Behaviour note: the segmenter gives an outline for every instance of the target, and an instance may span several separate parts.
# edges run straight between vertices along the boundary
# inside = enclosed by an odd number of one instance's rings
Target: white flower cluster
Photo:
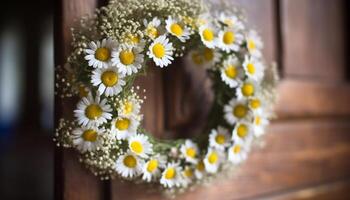
[[[115,173],[126,179],[141,179],[146,182],[157,182],[167,188],[188,187],[208,176],[212,176],[222,169],[224,164],[229,162],[236,165],[245,160],[254,139],[262,135],[270,117],[269,113],[266,109],[267,103],[262,82],[264,78],[265,68],[262,61],[262,41],[255,31],[248,30],[238,16],[233,13],[220,13],[212,14],[208,12],[191,16],[166,15],[151,13],[149,18],[140,19],[133,23],[138,24],[138,30],[128,35],[127,39],[119,40],[111,34],[94,41],[89,41],[85,46],[82,65],[86,65],[85,83],[78,86],[82,98],[74,111],[77,126],[70,135],[70,144],[88,157],[86,163],[94,167],[108,170],[112,178]],[[221,121],[208,135],[208,148],[201,150],[196,142],[188,139],[178,145],[167,144],[171,148],[157,148],[164,144],[158,144],[154,138],[145,134],[140,126],[142,118],[140,112],[143,101],[130,86],[133,82],[134,78],[142,72],[149,61],[153,61],[155,65],[162,68],[171,64],[175,57],[182,55],[175,52],[188,53],[195,64],[202,65],[210,72],[216,74],[217,80],[223,85],[220,89],[228,91],[229,95],[224,101],[225,105],[220,105],[224,114]],[[100,162],[94,162],[95,157],[102,154],[109,164],[104,165]],[[115,166],[110,164],[111,158]],[[170,1],[175,4],[175,0]]]

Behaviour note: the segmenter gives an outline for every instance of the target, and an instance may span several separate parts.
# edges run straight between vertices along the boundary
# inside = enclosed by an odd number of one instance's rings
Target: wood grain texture
[[[228,200],[245,198],[249,199],[263,195],[273,194],[279,191],[284,191],[299,187],[303,185],[310,185],[350,177],[349,166],[350,168],[350,160],[346,159],[350,156],[350,136],[348,133],[350,130],[350,125],[347,120],[301,120],[303,121],[284,122],[274,124],[268,129],[269,133],[266,137],[266,146],[261,149],[258,148],[254,149],[246,163],[240,167],[235,175],[229,179],[221,180],[217,180],[209,187],[203,186],[187,193],[176,198],[180,200],[211,199],[217,199]],[[150,200],[163,199],[164,197],[158,193],[149,191],[148,186],[140,185],[134,185],[127,183],[121,188],[116,188],[112,190],[114,200],[123,199],[131,199]]]
[[[288,77],[304,77],[317,79],[322,82],[341,81],[345,80],[345,45],[344,41],[345,37],[344,22],[345,18],[344,11],[344,1],[340,0],[334,0],[330,1],[326,0],[281,0],[282,26],[282,31],[284,59],[284,74]]]
[[[256,197],[260,195],[281,191],[304,185],[317,183],[350,176],[349,175],[350,161],[345,160],[350,156],[350,137],[348,134],[350,127],[346,120],[342,121],[338,120],[331,121],[327,120],[323,120],[317,121],[313,120],[305,121],[307,120],[273,124],[269,130],[269,134],[266,138],[266,146],[262,149],[253,151],[246,163],[243,164],[240,170],[231,181],[226,181],[218,180],[216,185],[209,188],[200,188],[195,192],[187,194],[182,199],[234,199]],[[219,195],[216,191],[220,191]]]
[[[270,196],[265,198],[260,198],[263,200],[265,199],[274,200],[326,200],[334,199],[339,200],[348,200],[350,197],[350,180],[346,180],[342,181],[339,181],[331,182],[315,186],[306,187],[301,189],[296,190],[287,192],[286,193],[274,196]]]
[[[78,162],[77,155],[71,151],[63,150],[60,148],[55,148],[55,199],[60,200],[60,199],[71,200],[83,199],[86,200],[92,199],[97,200],[103,198],[103,183],[98,178],[94,176],[88,171]],[[64,65],[67,56],[70,52],[71,36],[70,28],[75,26],[76,24],[75,20],[86,14],[91,14],[97,6],[97,0],[55,0],[55,22],[54,26],[55,32],[55,65]],[[58,119],[64,115],[71,112],[71,106],[76,102],[63,102],[57,95],[55,98],[55,121],[57,126]]]
[[[309,80],[305,80],[285,79],[278,85],[278,91],[279,99],[276,106],[277,115],[279,119],[284,119],[303,117],[322,117],[331,116],[335,117],[350,116],[350,108],[349,104],[350,100],[350,84],[345,82],[340,84],[334,83],[322,83]]]
[[[140,87],[138,93],[140,97],[146,96],[141,112],[142,112],[144,116],[142,124],[144,128],[155,136],[160,138],[163,137],[164,131],[164,103],[163,86],[162,69],[151,64],[148,68],[147,75],[138,77],[135,81],[134,85]]]

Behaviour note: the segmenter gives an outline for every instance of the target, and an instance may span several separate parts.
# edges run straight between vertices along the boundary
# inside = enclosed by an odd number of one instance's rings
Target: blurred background
[[[210,188],[201,188],[179,197],[180,200],[192,199],[350,199],[350,106],[349,27],[349,1],[345,0],[231,0],[246,9],[249,25],[260,32],[265,43],[264,53],[268,63],[277,62],[281,76],[281,83],[278,88],[280,97],[276,110],[278,116],[269,129],[263,149],[254,150],[237,175],[227,181],[221,181]],[[55,155],[52,139],[54,127],[54,48],[56,52],[56,64],[62,64],[70,42],[69,28],[73,23],[73,18],[92,12],[96,6],[104,5],[106,0],[38,0],[33,2],[16,0],[1,2],[0,23],[0,199],[65,199],[163,199],[157,194],[149,194],[145,197],[145,188],[115,181],[102,183],[80,166],[72,152],[58,150]],[[204,96],[210,96],[206,92],[198,94],[198,86],[192,84],[202,74],[183,68],[170,68],[166,70],[153,70],[148,78],[139,81],[147,90],[148,101],[145,106],[145,126],[157,136],[162,137],[164,133],[178,134],[188,129],[188,124],[200,124],[203,118]],[[176,65],[184,65],[181,61]]]
[[[28,1],[13,0],[2,2],[0,16],[0,115],[0,199],[53,199],[53,179],[54,175],[53,164],[54,159],[52,138],[53,134],[53,108],[54,96],[53,88],[54,84],[53,23],[53,2],[49,0]]]

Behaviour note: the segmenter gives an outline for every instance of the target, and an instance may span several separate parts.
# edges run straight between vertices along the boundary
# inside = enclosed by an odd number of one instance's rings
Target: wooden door
[[[262,34],[265,44],[265,56],[269,63],[276,61],[281,72],[281,82],[278,89],[280,97],[276,109],[278,118],[272,122],[262,148],[253,150],[248,160],[235,175],[227,180],[219,180],[209,187],[201,187],[177,197],[178,200],[198,199],[350,199],[350,120],[350,88],[347,63],[347,28],[346,1],[336,0],[232,0],[245,8],[251,26],[256,28]],[[193,122],[200,117],[203,110],[193,109],[198,96],[203,95],[210,103],[210,94],[206,94],[207,87],[203,85],[204,93],[201,94],[187,87],[191,79],[199,79],[201,75],[191,73],[181,68],[170,68],[163,70],[153,69],[147,77],[137,81],[147,90],[147,101],[143,109],[145,116],[145,127],[159,137],[165,137],[165,134],[176,134],[188,128],[188,122]],[[55,186],[56,198],[69,200],[78,199],[114,199],[163,199],[159,193],[149,192],[147,186],[137,185],[116,180],[103,182],[82,167],[78,162],[73,151],[56,149],[55,157]],[[69,27],[74,25],[73,19],[92,12],[95,7],[103,5],[105,1],[93,0],[57,0],[55,22],[56,64],[63,64],[65,56],[69,53],[70,35]],[[56,116],[59,117],[62,106],[60,100],[56,99]],[[181,60],[175,64],[182,65]]]

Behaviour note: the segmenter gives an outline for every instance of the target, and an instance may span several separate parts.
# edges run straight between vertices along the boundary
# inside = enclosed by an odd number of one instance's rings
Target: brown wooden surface
[[[209,188],[201,188],[196,192],[186,194],[183,199],[238,199],[245,198],[250,199],[261,195],[266,196],[270,194],[274,194],[279,191],[284,191],[307,185],[311,185],[334,180],[341,179],[345,177],[349,178],[350,172],[349,173],[350,161],[347,159],[350,155],[350,137],[348,133],[350,130],[350,126],[347,120],[302,120],[299,121],[275,123],[269,129],[269,135],[267,135],[264,148],[260,149],[255,149],[251,154],[247,162],[243,164],[237,174],[232,179],[227,181],[219,180]]]
[[[55,148],[55,199],[63,199],[72,200],[78,199],[89,200],[103,199],[104,195],[103,184],[98,178],[94,176],[79,163],[77,158],[77,154],[72,151],[64,150]],[[82,16],[93,12],[97,5],[97,0],[56,0],[55,5],[55,61],[55,65],[64,65],[67,56],[70,52],[71,34],[70,28],[75,26],[76,20]],[[60,98],[55,97],[55,122],[57,123],[58,118],[62,116],[62,113],[68,112],[70,110],[66,108],[75,102],[63,103]]]
[[[345,22],[344,0],[231,0],[245,8],[250,24],[261,33],[265,46],[264,52],[268,64],[277,60],[283,78],[278,88],[280,97],[276,108],[279,118],[272,123],[265,141],[265,148],[255,148],[249,158],[232,178],[226,180],[218,180],[208,187],[202,186],[176,198],[180,200],[198,199],[349,199],[350,163],[349,159],[350,155],[350,87],[345,75],[347,70],[345,42],[346,30],[343,26]],[[136,82],[146,90],[147,98],[143,107],[145,127],[158,137],[170,137],[188,128],[186,124],[195,123],[198,103],[196,97],[200,96],[192,83],[201,78],[195,70],[182,69],[183,63],[177,62],[168,69],[151,69],[147,77],[143,77]],[[112,181],[110,193],[102,183],[84,169],[76,160],[75,155],[66,151],[61,157],[56,155],[56,161],[61,158],[62,163],[56,164],[56,170],[63,172],[61,179],[63,187],[59,188],[65,199],[110,199],[118,200],[125,199],[165,199],[157,192],[152,192],[151,186],[139,185],[118,180]],[[97,4],[92,0],[62,0],[62,17],[58,27],[59,40],[64,46],[56,45],[61,53],[56,63],[61,65],[63,56],[67,54],[70,37],[69,28],[74,17],[91,11]],[[210,92],[204,94],[209,96]]]
[[[274,197],[263,198],[261,199],[280,200],[291,200],[289,199],[298,200],[315,200],[313,199],[322,200],[347,200],[349,199],[350,183],[349,181],[335,181],[337,182],[332,182],[312,187],[307,187],[300,189],[288,192],[284,194],[277,195]]]
[[[301,80],[288,78],[281,81],[278,88],[279,101],[276,106],[276,108],[278,119],[300,118],[311,117],[324,117],[331,116],[335,117],[350,116],[350,108],[349,104],[350,100],[350,83],[345,82],[340,84],[334,83],[326,83],[318,81],[303,79]]]
[[[345,77],[345,64],[344,21],[345,1],[339,0],[281,0],[282,25],[282,29],[284,49],[284,56],[285,64],[283,68],[286,76],[291,77],[305,77],[313,79],[317,79],[323,82],[343,81]]]

